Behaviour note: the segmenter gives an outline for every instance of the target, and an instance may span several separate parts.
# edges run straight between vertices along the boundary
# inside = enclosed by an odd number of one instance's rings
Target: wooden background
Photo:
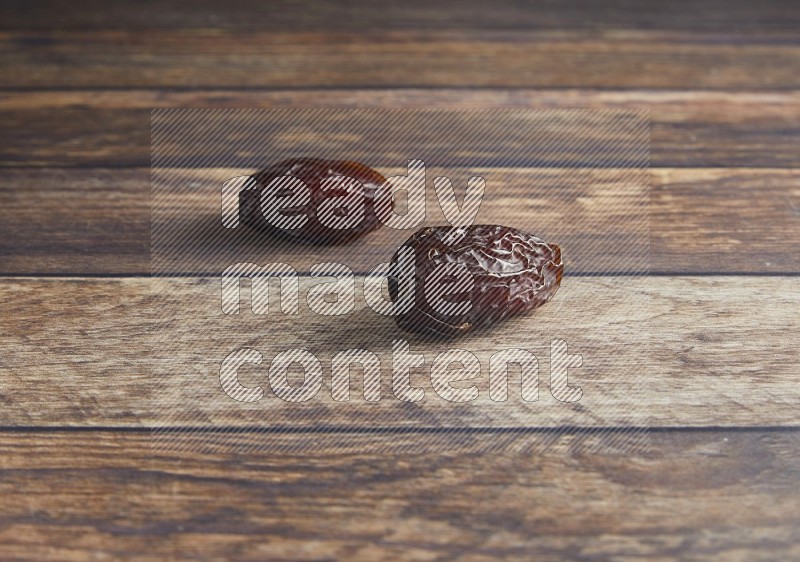
[[[410,1],[371,6],[361,1],[321,3],[199,0],[137,3],[5,1],[0,16],[0,275],[0,560],[229,559],[258,560],[491,560],[787,560],[800,558],[800,430],[798,426],[800,219],[800,13],[794,1],[608,2]],[[327,105],[362,107],[640,107],[651,110],[652,260],[654,275],[645,291],[656,300],[659,368],[645,401],[650,416],[651,448],[640,455],[597,455],[590,441],[626,436],[626,427],[602,426],[587,441],[575,427],[554,433],[532,423],[507,432],[339,430],[322,433],[306,428],[269,435],[283,450],[242,454],[239,446],[194,433],[204,452],[153,451],[145,401],[153,386],[139,360],[147,349],[148,318],[138,315],[157,281],[149,278],[149,116],[152,107],[302,107]],[[387,443],[411,451],[401,456],[386,452]],[[252,437],[245,428],[237,436],[246,444]],[[541,435],[548,447],[529,446]]]

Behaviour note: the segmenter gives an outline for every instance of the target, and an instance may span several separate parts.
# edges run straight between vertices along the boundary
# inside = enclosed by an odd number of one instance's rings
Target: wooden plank
[[[705,170],[696,174],[689,170],[652,170],[651,197],[651,261],[654,272],[698,272],[709,271],[755,273],[785,273],[798,271],[798,253],[800,242],[797,225],[800,206],[797,202],[799,174],[791,170],[762,174],[760,170]],[[748,266],[743,263],[751,250]]]
[[[48,169],[32,170],[14,170],[0,179],[0,205],[3,209],[3,223],[0,227],[0,262],[5,273],[23,269],[27,273],[64,273],[81,271],[126,273],[149,272],[150,210],[150,173],[148,169]]]
[[[265,167],[277,161],[302,155],[334,159],[348,159],[368,162],[372,165],[405,167],[409,159],[423,159],[428,166],[483,168],[495,167],[618,168],[648,168],[650,123],[646,109],[609,111],[576,109],[538,110],[511,108],[492,108],[468,110],[357,108],[330,109],[297,108],[289,111],[225,110],[220,111],[192,110],[182,111],[160,110],[153,112],[151,122],[151,167],[161,169],[208,167]]]
[[[417,30],[349,32],[337,29],[314,32],[200,29],[180,30],[153,30],[105,29],[93,31],[7,31],[0,34],[0,55],[6,62],[0,84],[2,88],[75,87],[271,87],[461,87],[594,88],[792,89],[800,86],[797,70],[800,49],[794,29],[763,35],[729,31],[692,32],[679,30]]]
[[[353,313],[339,317],[312,314],[304,299],[311,281],[302,278],[300,315],[222,315],[219,281],[182,279],[5,279],[0,283],[3,309],[0,363],[0,426],[118,425],[255,425],[259,427],[355,426],[419,427],[690,426],[796,426],[799,392],[796,377],[800,356],[795,342],[800,314],[800,291],[795,277],[577,278],[566,276],[556,299],[534,313],[454,342],[425,341],[398,331],[391,320],[368,310],[358,296]],[[332,400],[329,377],[311,401],[297,404],[277,400],[267,385],[267,368],[277,352],[300,347],[318,355],[326,378],[333,353],[356,347],[376,352],[383,364],[383,395],[378,403],[365,402],[355,382],[350,403]],[[457,405],[441,399],[431,390],[428,370],[415,371],[413,383],[427,389],[425,399],[412,405],[396,399],[389,388],[392,340],[405,337],[412,351],[422,353],[429,369],[434,356],[452,345],[474,353],[482,363],[478,400]],[[487,396],[488,356],[496,350],[524,348],[540,358],[540,401],[523,403],[512,384],[508,402],[493,402]],[[243,385],[264,387],[265,399],[250,403],[234,402],[220,388],[219,373],[223,358],[243,346],[262,352],[264,364],[243,369]],[[570,380],[581,388],[584,396],[574,404],[560,403],[550,393],[550,341],[560,338],[584,358],[582,368],[571,370]]]
[[[601,109],[652,109],[652,119],[660,118],[668,122],[696,121],[705,118],[712,122],[732,122],[740,119],[752,124],[759,116],[773,118],[781,115],[793,120],[800,111],[800,91],[735,91],[723,92],[695,89],[683,91],[565,89],[494,89],[477,87],[468,89],[451,88],[429,89],[411,88],[389,89],[302,89],[288,90],[219,88],[211,90],[191,89],[145,89],[141,88],[101,89],[0,91],[0,110],[17,112],[25,110],[76,109],[229,108],[243,108],[266,109],[296,107],[376,107],[476,109],[497,107],[562,108],[590,107]]]
[[[0,243],[0,272],[8,274],[138,274],[150,272],[150,172],[146,169],[99,169],[8,169],[0,177],[0,200],[5,216]],[[797,209],[800,205],[800,173],[796,170],[730,169],[652,169],[651,174],[650,222],[651,270],[660,273],[798,273],[800,246]],[[566,226],[540,196],[532,201],[523,188],[514,199],[493,196],[490,188],[480,215],[482,221],[507,224],[516,213],[523,226],[551,237],[567,249],[573,238]],[[387,259],[387,253],[409,235],[406,231],[378,231],[347,249],[347,262],[363,271]],[[576,198],[573,217],[582,217],[597,232],[631,230],[623,221],[610,225],[614,218],[602,215],[608,205],[580,205]],[[507,170],[504,174],[533,174],[532,185],[562,185],[558,178],[566,176],[573,185],[584,185],[588,195],[594,185],[589,177],[585,183],[577,182],[574,170]],[[304,246],[283,247],[278,254],[301,268],[328,259],[330,250]],[[187,181],[203,183],[216,176],[228,178],[221,170],[187,172]],[[617,271],[629,269],[636,258],[632,253],[620,250],[627,261],[606,264]],[[222,258],[250,250],[247,245],[220,246]],[[430,222],[443,222],[435,199],[427,205],[433,215]],[[208,271],[207,258],[195,261],[196,269]],[[532,204],[542,222],[530,225]],[[197,230],[184,227],[184,239]],[[581,270],[570,255],[572,271]],[[216,208],[204,211],[210,216],[219,212]],[[208,229],[212,232],[218,223],[213,220]],[[586,245],[586,240],[574,239],[574,243]],[[242,172],[230,170],[230,178]],[[541,231],[546,223],[551,231]]]
[[[562,91],[436,90],[325,90],[267,91],[218,90],[209,92],[125,91],[0,92],[0,114],[7,125],[0,133],[0,166],[150,166],[150,109],[156,107],[276,108],[307,107],[459,108],[517,107],[551,109],[583,107],[601,109],[649,109],[651,122],[651,162],[654,167],[797,167],[797,138],[800,133],[800,92],[775,93],[663,92],[634,91],[616,92],[573,90]]]
[[[655,5],[644,7],[628,0],[605,0],[601,6],[590,0],[544,0],[532,6],[510,0],[499,0],[490,5],[478,0],[445,0],[434,3],[418,0],[383,3],[378,10],[374,4],[365,0],[335,1],[321,4],[312,0],[284,0],[265,3],[254,0],[230,0],[224,8],[212,0],[172,0],[168,1],[144,0],[132,5],[91,0],[82,4],[82,10],[70,9],[56,0],[39,1],[35,9],[23,0],[6,0],[0,29],[146,29],[209,28],[241,30],[317,30],[344,29],[348,31],[414,29],[577,29],[597,28],[704,30],[724,29],[769,31],[794,29],[800,25],[795,6],[790,0],[761,2],[757,7],[745,0],[712,0],[673,2],[669,6]]]
[[[229,229],[222,226],[219,189],[228,179],[247,173],[255,173],[258,169],[153,169],[152,271],[159,274],[204,273],[218,275],[233,263],[254,261],[263,263],[274,261],[289,263],[300,271],[308,271],[316,263],[334,261],[343,263],[358,273],[366,273],[377,264],[388,261],[396,248],[423,226],[448,224],[431,183],[435,177],[448,176],[461,193],[469,177],[476,175],[485,179],[486,190],[473,224],[505,224],[537,235],[564,248],[565,262],[574,273],[637,275],[647,272],[650,264],[649,172],[643,164],[640,168],[570,170],[427,166],[425,171],[428,184],[422,224],[406,229],[383,228],[350,244],[331,247],[290,243],[254,229],[243,227]],[[408,168],[387,168],[376,166],[388,177],[408,174]]]
[[[419,448],[420,435],[345,435],[341,440],[310,443],[321,434],[276,434],[269,437],[285,445],[290,452],[240,454],[235,446],[214,445],[204,452],[153,452],[147,433],[81,432],[5,432],[0,435],[0,488],[3,498],[0,556],[5,560],[168,559],[349,560],[531,560],[599,559],[662,560],[785,560],[798,559],[800,434],[755,430],[654,433],[647,455],[594,455],[568,434],[558,436],[545,452],[527,449],[528,436],[485,435]],[[412,453],[387,454],[386,446],[414,449]],[[309,443],[302,454],[293,449],[301,440]]]

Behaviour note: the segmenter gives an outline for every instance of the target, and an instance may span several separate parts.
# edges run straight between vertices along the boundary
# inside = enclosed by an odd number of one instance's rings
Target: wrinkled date
[[[414,249],[414,299],[411,308],[396,316],[397,323],[403,330],[437,335],[452,336],[465,333],[475,328],[493,325],[508,317],[537,308],[551,299],[558,289],[562,278],[563,266],[559,247],[534,236],[509,227],[489,225],[476,225],[467,227],[431,227],[420,230],[404,243],[403,247]],[[390,297],[397,302],[399,278],[390,274],[389,281]],[[396,252],[394,262],[399,259]]]
[[[310,158],[298,158],[281,162],[255,174],[249,187],[239,193],[240,221],[248,226],[313,244],[336,244],[350,241],[381,226],[375,211],[377,202],[392,201],[385,178],[377,171],[353,161],[338,161]]]

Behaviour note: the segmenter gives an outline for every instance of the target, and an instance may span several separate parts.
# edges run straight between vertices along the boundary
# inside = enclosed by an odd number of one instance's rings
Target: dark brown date
[[[558,289],[563,273],[563,264],[559,247],[530,234],[509,227],[490,225],[475,225],[467,227],[432,227],[421,229],[405,242],[402,247],[414,249],[414,301],[409,310],[396,316],[397,323],[403,330],[434,335],[451,336],[462,334],[475,328],[493,325],[511,316],[539,307],[551,299]],[[397,302],[399,277],[390,274],[389,283],[390,297]],[[395,264],[398,259],[399,248],[393,259]]]
[[[255,174],[250,187],[239,192],[240,219],[243,224],[271,233],[314,244],[336,244],[350,241],[381,226],[376,214],[377,201],[392,205],[386,180],[381,174],[365,165],[351,161],[339,161],[309,158],[298,158],[283,161]]]

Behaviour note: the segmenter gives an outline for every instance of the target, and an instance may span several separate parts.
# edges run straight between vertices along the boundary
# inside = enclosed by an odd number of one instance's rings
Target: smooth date
[[[479,327],[491,326],[511,316],[537,308],[551,299],[558,289],[562,278],[563,266],[560,248],[535,236],[509,227],[493,225],[475,225],[467,227],[435,227],[423,228],[406,241],[403,246],[414,250],[414,294],[413,307],[396,316],[396,323],[404,330],[432,335],[453,336],[465,333]],[[399,278],[389,275],[389,296],[397,302]],[[396,263],[399,257],[397,252],[392,260]]]
[[[309,158],[298,158],[283,161],[253,175],[249,187],[239,192],[240,221],[250,227],[311,244],[337,244],[351,241],[381,226],[375,210],[379,201],[391,205],[391,197],[384,176],[365,165],[352,161]]]

